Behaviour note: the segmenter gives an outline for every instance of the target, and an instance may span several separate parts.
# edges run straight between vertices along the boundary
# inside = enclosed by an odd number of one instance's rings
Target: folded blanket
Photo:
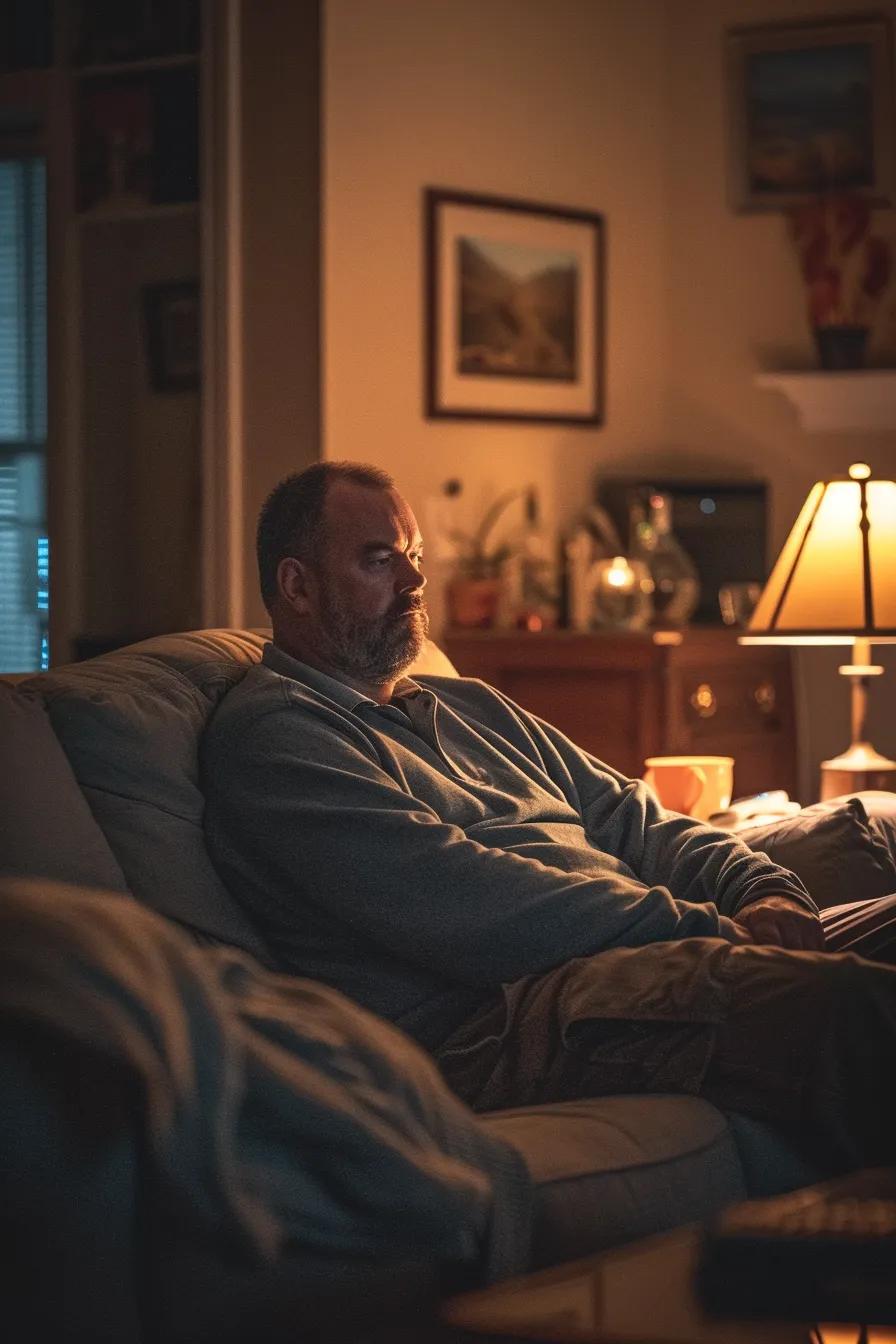
[[[221,1276],[260,1265],[301,1266],[303,1256],[476,1265],[486,1280],[526,1268],[532,1196],[525,1167],[517,1152],[492,1136],[448,1090],[430,1059],[404,1035],[320,984],[266,972],[245,953],[196,946],[163,920],[126,898],[54,884],[9,879],[0,885],[0,1023],[5,1041],[38,1030],[42,1040],[59,1043],[58,1058],[108,1061],[125,1081],[131,1102],[124,1110],[135,1130],[135,1217],[141,1222],[143,1269],[163,1276],[167,1248],[189,1244],[221,1265]],[[28,1161],[16,1165],[15,1143],[2,1181],[13,1186],[29,1180]],[[64,1129],[69,1117],[51,1116],[46,1123]],[[43,1070],[56,1058],[53,1048],[41,1057]]]

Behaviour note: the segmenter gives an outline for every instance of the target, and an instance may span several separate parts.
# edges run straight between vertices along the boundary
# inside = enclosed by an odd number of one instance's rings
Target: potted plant
[[[505,540],[495,540],[494,530],[499,520],[511,504],[525,495],[525,491],[516,489],[501,494],[487,510],[479,524],[471,534],[454,528],[448,531],[447,537],[454,547],[456,571],[448,583],[446,593],[449,621],[453,626],[469,628],[488,628],[495,624],[502,591],[503,567],[515,549]],[[445,490],[448,495],[458,495],[462,487],[459,481],[447,482]]]
[[[886,239],[871,233],[871,209],[863,197],[843,194],[822,197],[789,212],[790,234],[797,251],[807,292],[807,306],[822,369],[861,368],[865,361],[868,336],[891,275],[891,247]]]

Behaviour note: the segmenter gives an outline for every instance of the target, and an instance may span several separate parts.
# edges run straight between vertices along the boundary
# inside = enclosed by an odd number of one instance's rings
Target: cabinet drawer
[[[750,733],[762,735],[780,732],[790,723],[789,686],[774,668],[728,668],[676,677],[676,717],[683,739],[701,747],[709,738]]]
[[[576,633],[564,631],[526,634],[515,632],[449,632],[446,650],[462,674],[483,677],[533,713],[547,719],[579,745],[626,774],[640,777],[646,755],[697,752],[735,756],[735,790],[740,795],[778,787],[794,793],[796,786],[796,746],[790,656],[785,648],[738,645],[736,630],[702,627],[679,632]]]
[[[655,751],[657,746],[655,696],[648,678],[637,673],[608,670],[584,671],[568,668],[543,669],[521,668],[503,670],[501,689],[522,707],[551,723],[580,747],[626,775],[641,776],[644,758]]]
[[[796,787],[794,750],[795,736],[794,712],[789,657],[785,654],[751,656],[753,650],[743,650],[745,658],[712,661],[698,668],[691,666],[675,668],[670,681],[669,750],[676,753],[699,752],[730,755],[735,758],[735,796],[781,787],[792,794]]]

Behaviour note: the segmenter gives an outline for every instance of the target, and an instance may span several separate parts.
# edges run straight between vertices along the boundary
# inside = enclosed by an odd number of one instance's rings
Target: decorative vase
[[[668,495],[653,491],[648,498],[645,506],[636,507],[632,516],[632,554],[645,563],[653,584],[653,624],[681,626],[687,623],[699,603],[700,585],[696,567],[672,531],[671,501]]]
[[[863,326],[846,324],[817,326],[813,330],[821,368],[829,371],[859,369],[865,366],[869,329]]]
[[[650,623],[653,612],[652,594],[654,586],[646,566],[641,560],[615,556],[596,561],[591,568],[588,578],[592,605],[592,624],[599,627],[614,627],[618,629],[645,629]]]

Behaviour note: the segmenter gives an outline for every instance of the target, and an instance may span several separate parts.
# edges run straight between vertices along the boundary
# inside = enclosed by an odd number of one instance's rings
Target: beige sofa
[[[7,747],[0,789],[0,813],[8,819],[0,859],[1,872],[72,882],[113,892],[126,891],[200,941],[235,945],[269,966],[274,962],[261,934],[223,886],[210,861],[203,840],[203,800],[196,766],[199,739],[217,704],[261,656],[263,635],[240,630],[208,630],[156,638],[76,665],[59,668],[0,690],[0,729]],[[792,1152],[758,1124],[724,1115],[703,1100],[685,1096],[618,1097],[516,1110],[484,1116],[482,1123],[513,1145],[523,1156],[538,1189],[533,1264],[550,1263],[704,1217],[745,1193],[789,1188],[812,1176]]]

